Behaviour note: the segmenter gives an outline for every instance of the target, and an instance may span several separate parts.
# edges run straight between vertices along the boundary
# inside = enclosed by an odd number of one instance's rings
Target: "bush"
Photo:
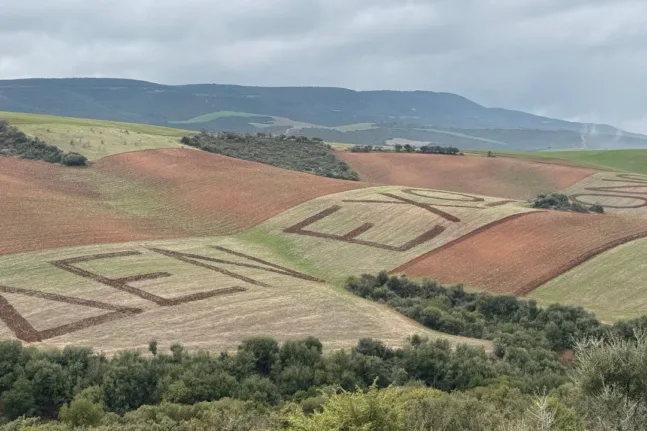
[[[567,195],[559,193],[552,193],[550,194],[540,194],[532,203],[533,208],[575,212],[580,213],[588,213],[592,212],[602,214],[604,213],[604,209],[600,204],[595,204],[589,207],[581,203],[572,201],[570,199]]]
[[[66,166],[87,166],[87,158],[79,153],[73,152],[65,154],[62,158],[61,163]]]

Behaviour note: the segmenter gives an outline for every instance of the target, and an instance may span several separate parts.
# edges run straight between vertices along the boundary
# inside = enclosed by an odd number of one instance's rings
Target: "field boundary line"
[[[417,264],[431,256],[463,242],[487,230],[512,220],[520,218],[527,215],[537,213],[543,211],[529,211],[527,212],[519,213],[510,215],[485,225],[478,228],[460,237],[441,246],[419,256],[410,261],[405,263],[390,271],[390,273],[395,273],[402,272]]]
[[[513,293],[518,296],[525,296],[546,283],[595,257],[607,251],[624,244],[635,240],[647,237],[647,230],[625,236],[596,247],[571,260],[545,275],[537,278],[523,286]]]

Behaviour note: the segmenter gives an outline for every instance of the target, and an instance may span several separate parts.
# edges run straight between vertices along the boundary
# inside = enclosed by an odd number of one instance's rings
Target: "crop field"
[[[125,348],[144,348],[150,340],[157,339],[164,348],[179,341],[190,349],[233,350],[241,340],[249,337],[269,334],[281,340],[311,335],[319,337],[329,349],[353,346],[361,336],[379,338],[391,345],[400,345],[409,334],[445,336],[426,329],[386,307],[354,296],[294,268],[291,262],[280,259],[265,247],[227,237],[87,246],[0,257],[0,339],[15,338],[28,342],[54,346],[70,344],[94,346],[108,353]],[[454,341],[488,344],[482,341],[447,336]]]
[[[8,113],[0,113],[0,118],[8,121],[28,135],[39,138],[49,144],[54,145],[66,152],[76,152],[85,156],[92,161],[108,156],[125,152],[150,149],[169,148],[183,148],[178,139],[184,136],[196,133],[182,130],[162,127],[94,120],[72,119],[43,115]]]
[[[632,241],[609,250],[555,278],[532,292],[530,296],[543,304],[558,302],[564,304],[582,306],[594,312],[600,319],[608,321],[636,318],[647,314],[647,289],[645,289],[645,280],[647,280],[647,261],[645,257],[647,249],[647,239],[643,238]]]
[[[537,194],[553,192],[567,188],[596,172],[590,169],[534,162],[529,160],[501,157],[490,158],[477,156],[452,156],[421,154],[365,153],[338,152],[339,157],[346,162],[360,175],[360,179],[371,183],[401,185],[413,187],[438,189],[516,199],[533,199]]]
[[[572,200],[589,205],[594,203],[598,203],[604,206],[607,212],[642,217],[647,217],[647,176],[635,174],[606,172],[593,175],[575,184],[564,191]]]
[[[150,239],[223,235],[239,232],[265,220],[293,206],[322,195],[367,186],[363,183],[329,179],[188,149],[170,149],[126,153],[102,159],[89,168],[72,169],[46,163],[6,158],[0,158],[0,227],[3,234],[0,238],[0,255],[4,254],[58,247]]]
[[[316,275],[335,283],[341,283],[347,276],[392,269],[444,244],[491,223],[533,210],[522,206],[516,201],[456,193],[402,187],[386,186],[361,189],[323,196],[290,209],[242,234],[243,238],[254,238],[263,243],[278,242],[282,249],[291,251],[316,268]]]
[[[397,268],[394,272],[403,272],[415,278],[432,278],[444,283],[461,283],[500,294],[525,295],[552,279],[603,252],[624,243],[647,235],[647,222],[638,218],[626,218],[608,215],[581,214],[550,211],[542,211],[527,214],[498,224],[471,236],[465,236],[445,247],[433,251]]]

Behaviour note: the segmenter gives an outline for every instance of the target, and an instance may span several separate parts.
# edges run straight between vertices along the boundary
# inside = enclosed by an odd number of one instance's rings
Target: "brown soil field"
[[[499,157],[492,158],[477,156],[456,156],[417,154],[379,153],[354,153],[345,151],[336,154],[357,171],[362,181],[374,183],[437,189],[517,199],[533,199],[537,194],[554,192],[565,189],[596,172],[590,169],[530,161],[517,158]]]
[[[604,215],[580,214],[550,211],[541,211],[510,217],[502,223],[496,222],[489,227],[472,235],[467,235],[417,258],[393,271],[403,272],[413,277],[431,278],[443,283],[462,283],[470,287],[481,288],[500,294],[526,295],[539,286],[593,257],[613,247],[640,237],[647,236],[647,223],[639,218]]]
[[[363,183],[330,179],[276,168],[270,166],[187,149],[166,149],[126,153],[102,159],[90,168],[70,168],[39,162],[0,157],[0,250],[0,255],[43,249],[81,245],[195,236],[210,236],[236,233],[263,221],[293,206],[323,195],[364,187]]]

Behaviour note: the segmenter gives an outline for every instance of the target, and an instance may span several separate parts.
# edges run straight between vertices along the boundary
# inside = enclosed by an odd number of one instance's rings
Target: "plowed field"
[[[168,149],[126,153],[103,159],[90,168],[76,169],[43,163],[0,157],[0,255],[58,247],[149,239],[230,234],[255,225],[293,206],[322,195],[364,187],[362,183],[328,179],[194,150]]]
[[[639,237],[647,236],[647,224],[642,219],[607,215],[592,215],[547,211],[526,214],[496,225],[473,236],[468,235],[418,258],[396,269],[397,272],[404,272],[413,277],[424,277],[436,279],[442,283],[460,283],[502,294],[525,295],[546,282],[610,248]]]
[[[517,199],[531,199],[540,193],[548,193],[565,189],[596,172],[590,169],[536,162],[528,160],[503,157],[490,158],[478,156],[455,156],[416,154],[338,152],[338,156],[358,172],[362,181],[375,183],[437,189]]]

